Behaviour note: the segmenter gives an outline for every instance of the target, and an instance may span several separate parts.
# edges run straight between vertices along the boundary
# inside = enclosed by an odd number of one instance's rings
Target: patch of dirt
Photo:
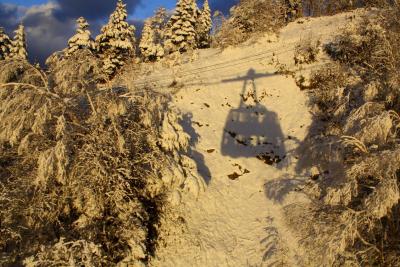
[[[275,155],[274,151],[269,152],[263,153],[258,155],[257,158],[258,159],[262,161],[266,164],[268,165],[272,165],[280,163],[285,157],[285,156],[281,158],[280,156],[276,155]]]
[[[235,180],[242,176],[242,175],[239,174],[235,172],[232,174],[228,175],[228,178],[232,180]]]

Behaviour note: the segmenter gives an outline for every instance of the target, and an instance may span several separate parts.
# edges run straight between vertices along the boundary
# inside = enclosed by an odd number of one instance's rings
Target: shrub
[[[316,61],[317,61],[318,54],[320,53],[320,40],[314,41],[311,37],[306,40],[302,40],[296,45],[294,55],[294,60],[296,65],[303,64],[310,64]]]
[[[384,7],[393,3],[393,1],[389,0],[361,0],[357,1],[345,0],[303,0],[303,7],[305,15],[312,16],[320,16],[337,14],[338,13],[352,10],[356,8],[367,7]]]
[[[249,39],[251,35],[255,33],[274,32],[286,24],[285,15],[285,6],[282,1],[266,0],[241,0],[239,4],[231,9],[231,14],[230,18],[223,22],[222,26],[215,34],[215,45],[221,47],[226,47],[230,45],[236,45]]]
[[[399,16],[399,6],[388,9],[381,10],[377,16],[366,19],[358,25],[351,25],[326,46],[326,50],[335,62],[313,73],[311,81],[311,102],[318,106],[316,120],[323,119],[325,123],[319,126],[319,131],[311,133],[305,144],[309,144],[321,136],[343,141],[335,143],[340,149],[328,151],[315,164],[326,168],[331,175],[317,183],[321,192],[313,219],[326,222],[334,217],[342,219],[312,227],[323,233],[321,238],[332,238],[333,242],[328,242],[317,249],[320,253],[327,252],[326,265],[382,265],[393,266],[399,264],[399,231],[400,167],[398,142],[400,121],[399,90],[398,74],[400,70],[398,43],[400,37]],[[330,230],[343,238],[335,239],[329,235]],[[317,214],[322,209],[325,215]],[[311,249],[317,248],[310,242]],[[339,154],[334,161],[334,153]],[[341,174],[338,169],[344,170]],[[316,154],[310,150],[311,155]]]
[[[51,56],[46,62],[48,66],[49,79],[50,85],[56,93],[63,96],[67,96],[80,94],[95,90],[97,88],[97,84],[108,80],[108,76],[102,67],[102,62],[90,49],[79,49],[67,56],[62,53],[57,53]]]
[[[29,84],[38,86],[42,86],[46,87],[47,79],[45,75],[41,69],[37,67],[31,65],[26,61],[22,61],[18,59],[8,59],[0,62],[0,84],[15,83],[15,82]]]
[[[1,230],[0,237],[1,265],[20,265],[23,261],[27,266],[68,265],[72,264],[96,266],[113,265],[124,262],[135,264],[145,263],[154,254],[161,222],[170,212],[168,199],[171,193],[199,192],[203,186],[196,171],[188,167],[194,165],[185,155],[189,138],[177,122],[179,117],[167,104],[168,100],[163,96],[149,91],[126,97],[126,89],[118,88],[99,91],[87,87],[72,93],[65,89],[55,89],[64,75],[56,76],[49,86],[22,83],[17,80],[14,84],[3,84],[0,94],[0,204],[2,208],[0,212]],[[68,61],[62,61],[63,68],[72,69],[76,66],[67,66]]]

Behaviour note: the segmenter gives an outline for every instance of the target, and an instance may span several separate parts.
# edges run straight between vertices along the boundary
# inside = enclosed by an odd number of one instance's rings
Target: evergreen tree
[[[24,27],[21,23],[15,31],[14,30],[15,35],[10,49],[10,57],[16,59],[27,59],[28,55],[27,53],[26,38]]]
[[[167,29],[165,33],[165,49],[170,53],[178,51],[181,52],[185,52],[196,48],[196,43],[197,39],[195,27],[196,23],[198,9],[195,0],[178,0],[176,7],[175,13],[171,17],[168,23]]]
[[[203,5],[203,9],[201,10],[197,20],[197,29],[196,27],[198,41],[197,39],[197,44],[199,48],[206,48],[210,47],[211,38],[210,37],[210,32],[212,27],[211,10],[209,6],[208,0],[205,0],[204,4]]]
[[[90,49],[94,49],[94,43],[91,37],[91,33],[88,28],[89,28],[89,25],[85,18],[81,17],[77,19],[77,32],[74,36],[69,39],[68,44],[67,54],[71,54],[77,51],[77,50],[86,48]]]
[[[167,10],[165,8],[161,7],[156,11],[155,15],[152,19],[152,27],[155,33],[155,42],[158,44],[163,45],[164,37],[167,24],[168,20]]]
[[[10,51],[11,41],[7,34],[5,33],[4,28],[0,27],[0,60],[2,60],[7,59],[10,55]]]
[[[145,21],[144,28],[143,27],[142,37],[139,46],[141,53],[142,56],[145,61],[155,61],[159,59],[164,56],[164,50],[161,45],[156,43],[156,38],[155,31],[153,28],[153,21],[154,20],[150,19]]]
[[[114,74],[117,68],[121,67],[128,58],[134,56],[135,50],[135,35],[134,37],[135,27],[127,22],[127,14],[126,5],[120,0],[118,0],[116,9],[110,16],[109,22],[101,30],[101,34],[96,37],[97,48],[100,54],[103,59],[105,72],[110,75]]]

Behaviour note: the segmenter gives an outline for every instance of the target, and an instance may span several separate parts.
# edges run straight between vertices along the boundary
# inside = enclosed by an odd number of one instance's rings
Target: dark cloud
[[[217,10],[221,11],[225,16],[229,15],[229,11],[232,6],[238,4],[239,2],[239,0],[209,0],[210,7],[213,13],[214,12]]]
[[[31,61],[43,63],[48,56],[55,51],[65,49],[68,39],[74,34],[75,28],[75,23],[74,19],[70,19],[61,21],[54,16],[57,6],[53,3],[49,3],[47,4],[33,7],[27,10],[22,19],[26,29],[28,48],[28,52]]]
[[[8,31],[13,30],[16,25],[18,24],[18,18],[21,11],[21,9],[19,6],[11,4],[6,4],[0,3],[0,26],[5,28]]]
[[[117,1],[115,0],[57,0],[59,7],[56,11],[55,15],[60,19],[75,18],[82,16],[89,20],[94,20],[107,18],[115,8]],[[128,13],[132,13],[139,4],[141,4],[142,0],[125,0],[124,3],[127,4]]]

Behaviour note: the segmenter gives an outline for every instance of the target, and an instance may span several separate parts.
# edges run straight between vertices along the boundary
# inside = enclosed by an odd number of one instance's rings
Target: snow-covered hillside
[[[203,50],[193,63],[187,63],[171,68],[159,68],[135,83],[139,87],[148,84],[156,87],[165,92],[170,84],[177,84],[172,89],[174,103],[182,113],[182,125],[191,138],[192,149],[191,154],[207,186],[197,199],[184,199],[184,211],[187,228],[182,237],[171,236],[171,245],[160,249],[153,266],[306,266],[305,253],[298,243],[298,239],[285,224],[282,208],[292,203],[305,203],[309,201],[304,193],[297,189],[310,178],[310,170],[298,172],[297,163],[302,156],[294,153],[307,134],[312,121],[312,115],[308,107],[306,93],[298,88],[293,77],[283,72],[288,69],[305,74],[328,59],[321,53],[316,64],[303,66],[303,71],[296,68],[293,60],[295,47],[301,40],[314,39],[325,43],[333,37],[335,33],[361,11],[355,11],[334,16],[299,20],[286,26],[278,36],[265,36],[255,39],[235,48],[228,48],[223,51],[213,49]]]

